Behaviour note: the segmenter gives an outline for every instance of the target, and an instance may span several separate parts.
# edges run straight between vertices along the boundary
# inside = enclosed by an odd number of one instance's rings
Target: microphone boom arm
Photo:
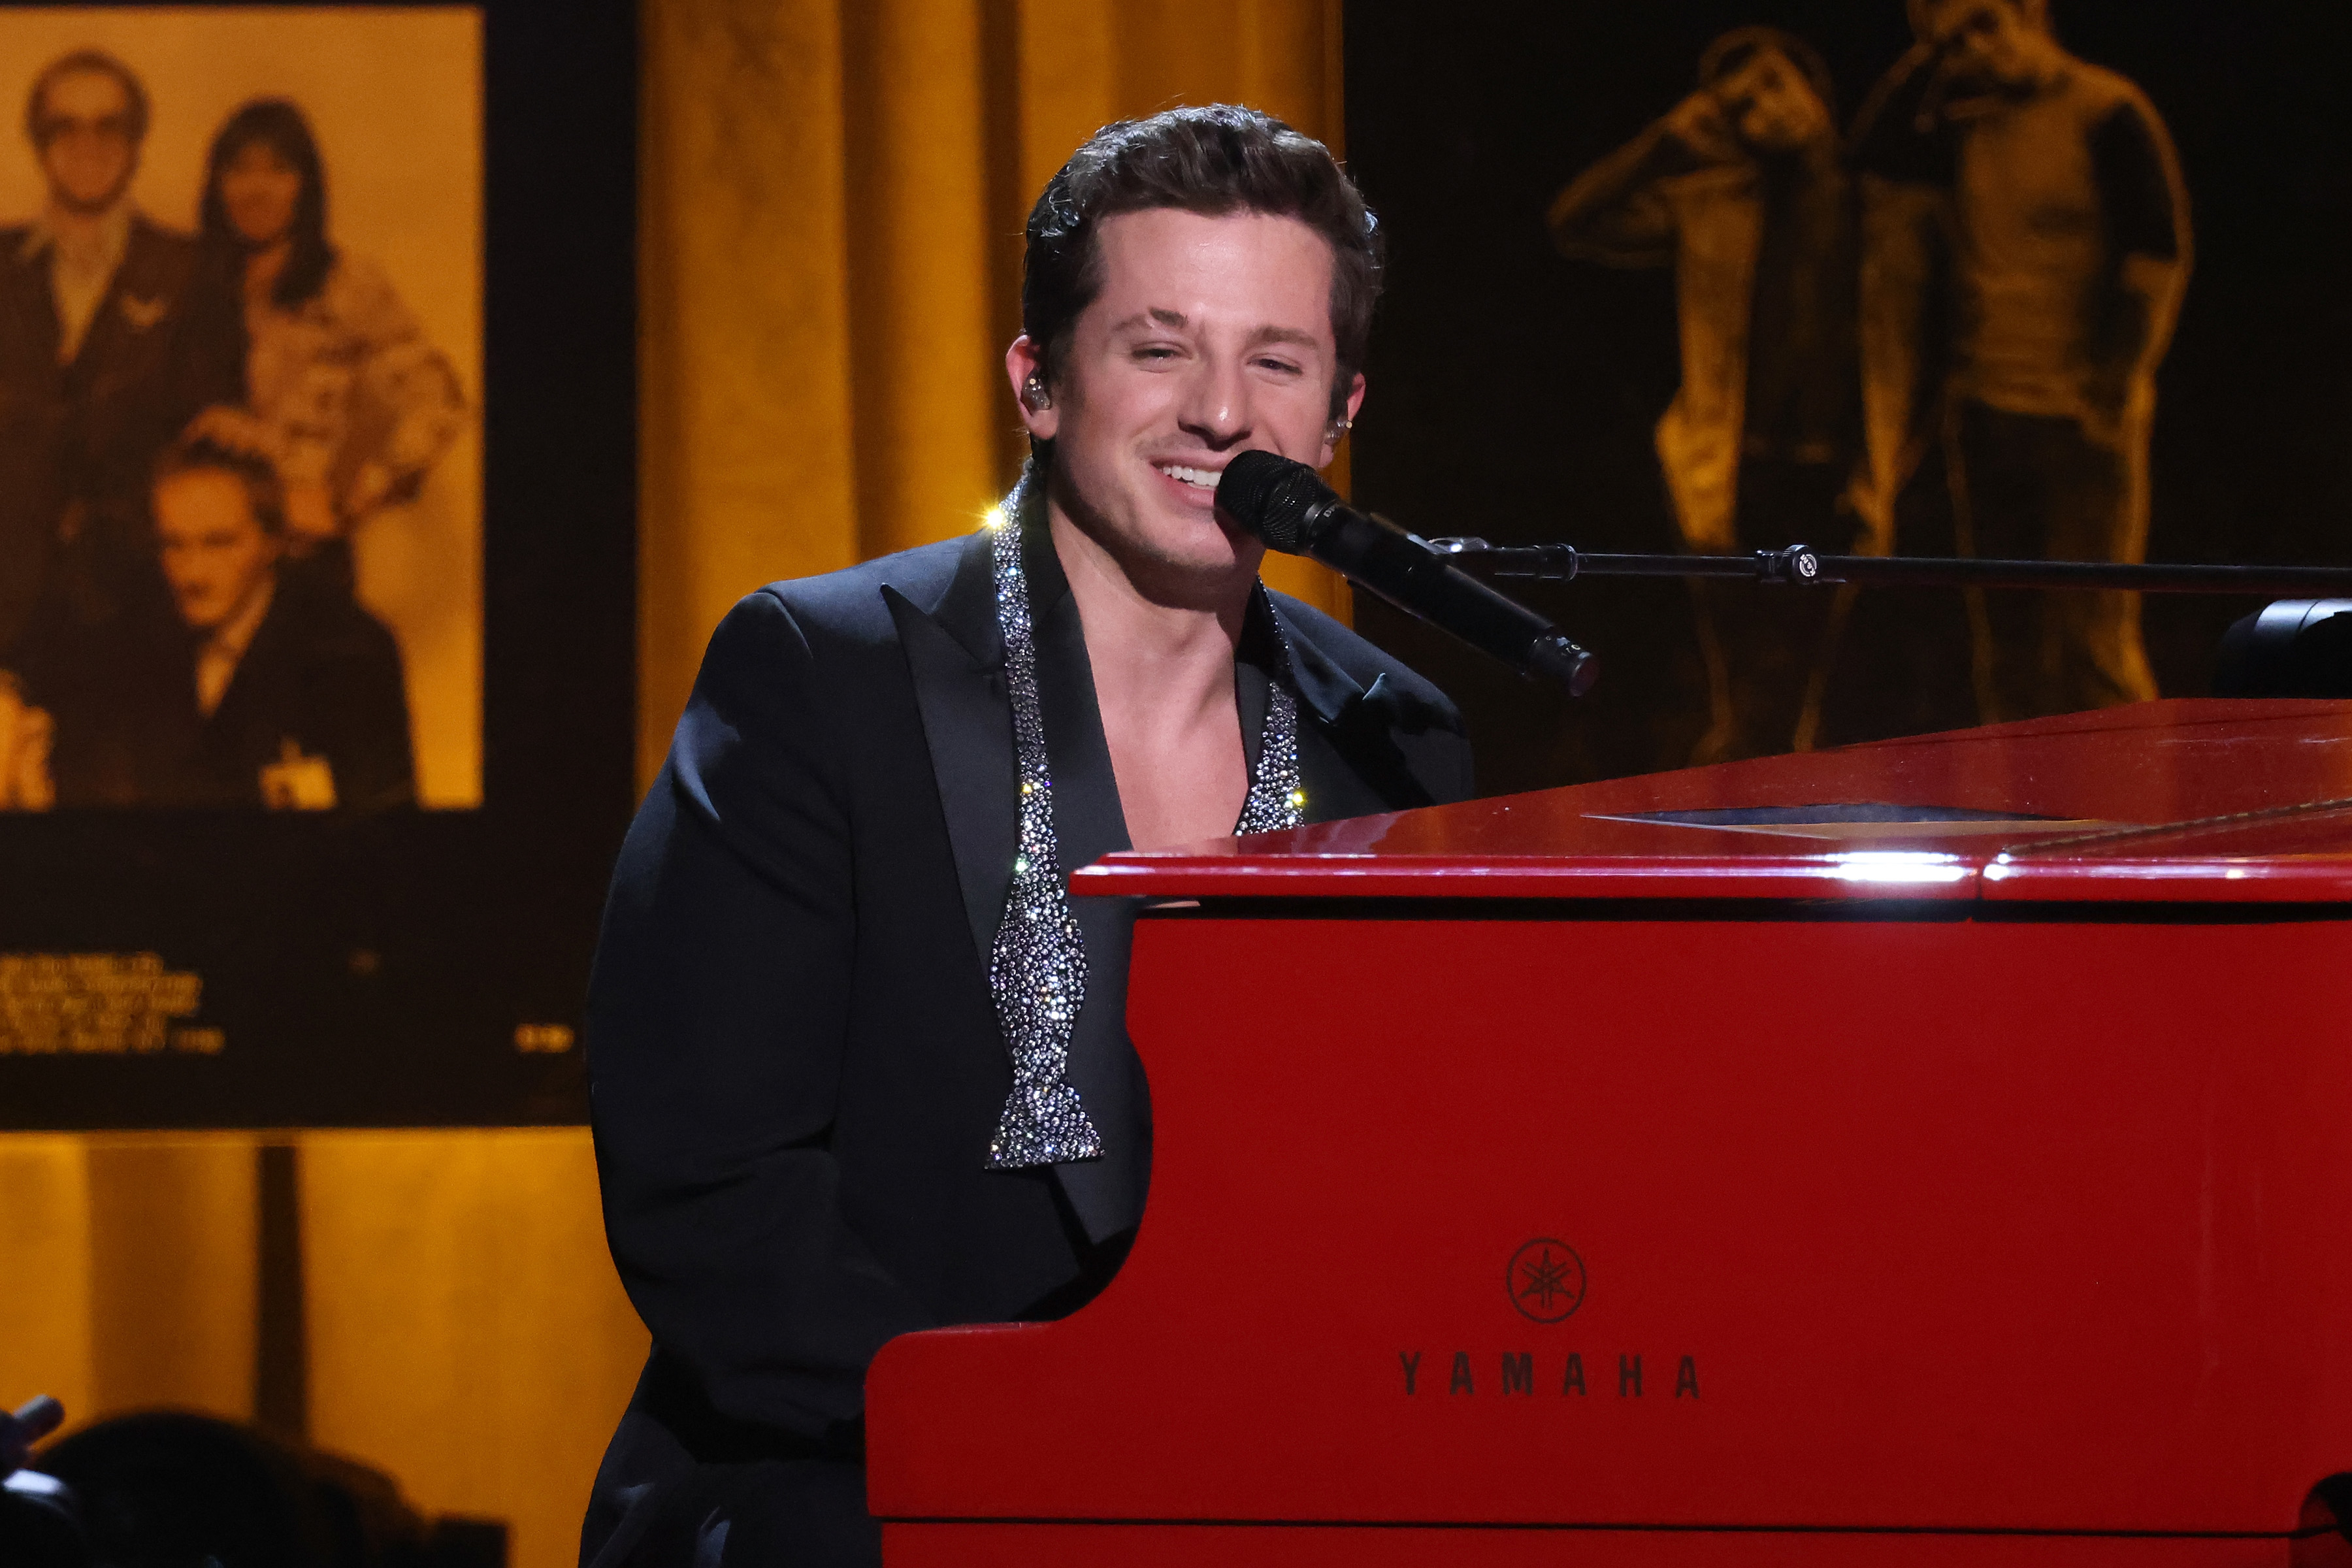
[[[1565,582],[1582,576],[1627,576],[1743,580],[1769,584],[2101,590],[2322,598],[2352,596],[2352,568],[2105,563],[1821,554],[1801,544],[1744,555],[1587,552],[1564,543],[1516,547],[1496,546],[1475,537],[1427,540],[1429,548],[1467,568],[1496,576]]]

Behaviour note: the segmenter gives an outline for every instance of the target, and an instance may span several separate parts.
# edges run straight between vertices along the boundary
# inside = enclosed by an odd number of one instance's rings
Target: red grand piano
[[[1152,1083],[1157,1147],[1148,1216],[1126,1268],[1098,1300],[1060,1323],[919,1333],[888,1345],[870,1374],[870,1496],[892,1568],[1151,1564],[2352,1563],[2331,1502],[2352,1463],[2352,702],[2175,702],[1584,786],[1104,861],[1076,877],[1078,890],[1161,900],[1137,925],[1129,1018]]]

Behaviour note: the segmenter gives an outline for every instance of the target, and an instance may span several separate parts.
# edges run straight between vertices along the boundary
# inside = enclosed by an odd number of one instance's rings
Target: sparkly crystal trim
[[[1020,514],[1010,510],[992,540],[994,579],[1013,716],[1019,783],[1018,849],[1010,892],[992,954],[991,981],[999,1021],[1013,1064],[1014,1082],[990,1149],[988,1168],[1018,1168],[1099,1156],[1104,1147],[1075,1089],[1065,1081],[1069,1041],[1083,999],[1087,973],[1081,931],[1072,913],[1059,868],[1048,763],[1036,678],[1036,655],[1024,566]]]
[[[1083,1002],[1087,973],[1082,933],[1070,909],[1054,827],[1051,780],[1037,686],[1035,645],[1022,553],[1022,495],[1015,491],[992,540],[993,573],[1019,775],[1018,848],[1011,888],[991,958],[990,983],[1015,1079],[990,1148],[987,1169],[1013,1169],[1100,1156],[1104,1146],[1075,1089],[1066,1081],[1071,1037]],[[1305,799],[1298,773],[1297,703],[1290,691],[1290,649],[1262,584],[1256,589],[1276,643],[1279,667],[1269,683],[1269,700],[1255,769],[1234,831],[1237,835],[1297,826],[1304,819]]]
[[[1256,591],[1277,652],[1277,668],[1269,682],[1269,700],[1260,741],[1259,760],[1235,827],[1235,836],[1297,827],[1303,822],[1306,799],[1299,774],[1297,704],[1290,690],[1291,658],[1287,638],[1276,616],[1270,595],[1261,583]]]

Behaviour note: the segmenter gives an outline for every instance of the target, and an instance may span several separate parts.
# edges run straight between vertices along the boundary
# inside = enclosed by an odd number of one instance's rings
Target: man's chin
[[[130,182],[126,180],[100,196],[86,198],[72,192],[53,186],[50,195],[58,206],[79,217],[95,217],[104,215],[120,204],[127,193]]]
[[[1128,574],[1150,596],[1166,602],[1216,607],[1231,595],[1235,582],[1253,578],[1262,552],[1231,537],[1219,526],[1213,541],[1192,531],[1175,538],[1160,537],[1143,541],[1129,552]]]
[[[1246,536],[1235,536],[1221,521],[1190,520],[1155,531],[1143,541],[1143,552],[1164,569],[1211,578],[1226,576],[1240,569],[1244,560],[1256,554]]]

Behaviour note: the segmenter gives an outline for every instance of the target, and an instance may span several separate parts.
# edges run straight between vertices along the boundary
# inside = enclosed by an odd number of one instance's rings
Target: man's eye
[[[1296,363],[1276,358],[1263,358],[1257,362],[1262,368],[1282,374],[1299,374],[1299,368]]]

